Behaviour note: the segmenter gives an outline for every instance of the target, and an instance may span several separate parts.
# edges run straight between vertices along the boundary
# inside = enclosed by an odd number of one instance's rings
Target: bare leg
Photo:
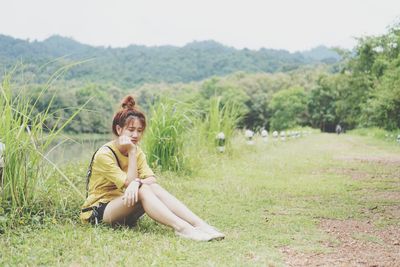
[[[193,226],[202,231],[212,236],[212,238],[218,240],[222,239],[226,236],[213,227],[208,224],[196,215],[180,201],[167,191],[157,184],[151,184],[150,186],[155,195],[174,213],[181,218],[189,223]]]
[[[195,214],[185,205],[175,197],[159,185],[154,183],[150,185],[151,188],[154,193],[172,212],[181,218],[195,227],[200,226],[206,224],[204,221]]]
[[[123,222],[123,225],[130,226],[128,227],[132,227],[136,226],[137,222],[145,213],[144,209],[141,202],[140,201],[136,204],[137,206],[135,212],[133,212],[126,217]]]
[[[170,226],[176,230],[179,231],[189,226],[187,222],[178,217],[169,210],[153,193],[147,186],[142,186],[139,192],[139,199],[141,203],[147,214],[153,219],[165,225]],[[111,201],[107,206],[104,212],[103,221],[111,224],[119,222],[127,217],[134,211],[139,207],[138,202],[132,207],[125,206],[123,201],[122,196]]]
[[[153,219],[160,223],[174,228],[177,234],[184,237],[200,241],[207,241],[211,239],[210,235],[201,232],[197,230],[191,225],[177,216],[172,212],[169,209],[153,192],[148,185],[143,185],[139,191],[139,200],[147,214]],[[107,206],[104,212],[103,221],[112,224],[119,221],[132,213],[134,209],[138,207],[137,203],[132,207],[125,207],[122,197],[118,197],[110,202]]]
[[[126,219],[134,214],[138,213],[143,208],[140,202],[134,204],[136,205],[129,207],[125,206],[123,201],[122,196],[121,196],[109,202],[104,211],[103,218],[103,222],[113,225],[118,224],[124,224],[126,223]]]
[[[190,225],[188,223],[177,216],[161,201],[157,197],[153,192],[147,185],[143,185],[140,190],[139,198],[147,214],[153,219],[165,225],[170,226],[177,231],[181,231],[186,228],[189,228]]]
[[[140,201],[136,202],[133,209],[127,216],[124,216],[118,220],[112,221],[111,225],[113,226],[117,226],[119,225],[123,226],[134,227],[136,226],[138,221],[145,213],[145,212],[142,205]]]

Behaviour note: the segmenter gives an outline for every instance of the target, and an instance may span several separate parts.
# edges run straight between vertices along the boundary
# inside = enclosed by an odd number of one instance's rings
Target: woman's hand
[[[117,141],[119,148],[119,149],[121,152],[125,152],[124,154],[136,153],[137,146],[136,148],[136,146],[131,140],[128,136],[122,135],[120,136],[119,136]]]
[[[132,181],[128,186],[125,191],[123,198],[124,204],[125,206],[130,207],[134,205],[138,200],[138,193],[139,183],[135,181]]]

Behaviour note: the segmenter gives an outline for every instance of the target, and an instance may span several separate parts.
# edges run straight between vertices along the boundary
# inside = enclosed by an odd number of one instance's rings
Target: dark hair
[[[121,107],[119,111],[115,114],[113,119],[112,130],[114,134],[118,136],[118,134],[116,128],[117,125],[121,127],[122,128],[130,121],[134,119],[139,119],[143,127],[143,131],[146,127],[146,119],[144,114],[139,110],[135,108],[135,101],[133,97],[129,95],[125,97],[124,97],[121,103]]]

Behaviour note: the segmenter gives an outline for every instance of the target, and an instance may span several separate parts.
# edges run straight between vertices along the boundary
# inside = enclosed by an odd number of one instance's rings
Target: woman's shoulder
[[[100,154],[105,154],[112,153],[111,148],[114,152],[116,149],[115,145],[113,141],[109,141],[111,142],[108,142],[104,144],[100,147],[98,149],[97,153]]]
[[[98,149],[95,153],[94,158],[94,160],[105,159],[110,158],[114,155],[113,154],[112,150],[115,151],[115,148],[112,141],[107,143],[106,143],[100,147]]]

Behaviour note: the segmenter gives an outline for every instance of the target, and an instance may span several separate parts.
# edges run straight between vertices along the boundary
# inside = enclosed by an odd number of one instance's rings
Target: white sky
[[[388,26],[400,18],[400,0],[226,0],[85,0],[0,0],[0,33],[23,39],[42,40],[54,34],[70,37],[80,42],[93,45],[121,47],[131,44],[156,45],[173,45],[182,46],[194,40],[200,41],[212,39],[225,45],[243,48],[258,49],[262,47],[288,50],[292,51],[309,49],[320,44],[350,48],[356,43],[354,37],[382,34],[386,32]]]

